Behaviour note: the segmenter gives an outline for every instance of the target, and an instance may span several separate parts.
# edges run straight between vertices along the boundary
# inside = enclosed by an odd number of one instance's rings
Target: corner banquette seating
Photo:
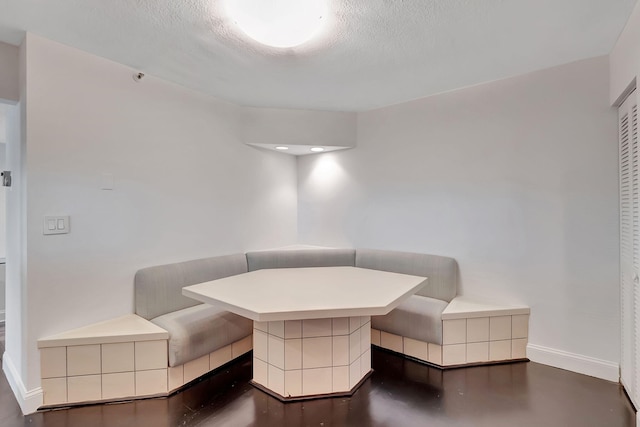
[[[169,332],[168,348],[168,363],[171,368],[199,358],[251,335],[254,323],[248,319],[221,309],[215,306],[204,304],[182,295],[182,287],[218,279],[247,272],[247,258],[243,253],[146,268],[138,271],[134,278],[135,300],[135,313]]]
[[[428,277],[428,284],[385,316],[375,316],[371,318],[372,344],[442,367],[502,360],[525,359],[524,350],[517,354],[511,351],[514,336],[509,333],[509,353],[494,352],[495,358],[490,358],[489,315],[449,313],[453,320],[443,320],[457,295],[458,267],[454,258],[414,253],[367,249],[304,248],[248,252],[145,268],[138,271],[134,277],[135,314],[39,340],[45,408],[96,401],[110,401],[153,396],[166,396],[205,374],[252,350],[253,321],[214,306],[203,304],[182,295],[182,287],[261,269],[342,266],[351,266]],[[468,357],[466,316],[486,321],[487,337],[473,342],[484,346],[486,357]],[[95,365],[93,370],[73,370],[74,354],[88,355],[92,353],[102,360],[112,357],[124,359],[118,369]],[[502,314],[509,318],[509,325],[528,320],[528,310],[497,312],[494,306],[490,316]],[[79,381],[86,386],[91,381],[101,392],[73,392]],[[511,315],[526,313],[526,319],[512,319]],[[110,325],[123,330],[105,334]],[[125,363],[126,356],[135,358],[129,363]],[[146,353],[152,362],[144,359]],[[501,344],[503,351],[507,344]]]

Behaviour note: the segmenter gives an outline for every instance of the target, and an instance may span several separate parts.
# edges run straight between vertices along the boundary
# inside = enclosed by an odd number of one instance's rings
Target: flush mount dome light
[[[323,152],[324,150],[324,148],[322,147],[312,147],[310,150],[310,151],[315,152]]]
[[[278,150],[284,151],[289,149],[289,147],[285,146],[276,146],[275,149]]]
[[[326,0],[226,0],[227,13],[243,32],[260,43],[274,47],[285,48],[301,45],[311,39],[320,29],[326,20],[327,10]]]

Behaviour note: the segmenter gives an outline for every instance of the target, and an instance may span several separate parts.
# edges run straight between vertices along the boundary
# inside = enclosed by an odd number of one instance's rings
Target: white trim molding
[[[613,362],[555,349],[528,343],[527,348],[527,356],[531,361],[575,372],[614,382],[619,382],[619,364]]]
[[[5,374],[9,384],[14,394],[23,413],[26,415],[36,412],[39,407],[43,405],[43,391],[41,386],[31,390],[27,390],[18,372],[10,358],[7,352],[4,352],[2,360],[3,361],[2,368]]]

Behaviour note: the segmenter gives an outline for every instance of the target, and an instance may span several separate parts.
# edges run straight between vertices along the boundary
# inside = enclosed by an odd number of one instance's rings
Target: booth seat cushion
[[[277,250],[249,252],[246,254],[249,272],[262,269],[281,268],[325,267],[332,266],[355,266],[355,249],[303,249],[301,250]]]
[[[429,282],[416,294],[449,302],[457,295],[457,277],[458,267],[455,259],[447,257],[415,253],[368,249],[357,249],[356,254],[355,266],[357,267],[427,277]]]
[[[136,273],[134,281],[135,295],[135,311],[137,315],[149,320],[165,314],[200,304],[197,300],[182,296],[182,287],[213,280],[247,272],[247,262],[244,254],[234,254],[152,267],[141,269]]]
[[[447,307],[448,303],[444,301],[432,298],[417,295],[413,295],[388,314],[384,316],[372,316],[371,321],[371,327],[379,330],[417,340],[442,345],[442,324],[441,317],[443,310]]]
[[[201,304],[173,312],[151,319],[151,322],[161,327],[169,332],[168,350],[169,354],[169,365],[173,367],[195,359],[226,346],[247,336],[252,333],[253,324],[251,320],[229,312],[217,307],[206,304]]]

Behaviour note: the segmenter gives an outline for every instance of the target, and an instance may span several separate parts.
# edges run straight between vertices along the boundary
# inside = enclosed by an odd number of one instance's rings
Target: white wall
[[[4,322],[5,318],[5,293],[6,271],[5,267],[6,249],[6,194],[10,189],[0,186],[0,322]],[[14,107],[0,102],[0,171],[7,170],[8,163],[6,153],[7,129],[7,117],[9,109]]]
[[[21,347],[7,341],[7,354],[19,367],[27,391],[40,385],[38,338],[133,311],[133,276],[137,269],[152,265],[296,243],[296,159],[242,145],[238,130],[240,108],[149,76],[136,84],[129,68],[30,34],[26,38],[26,100],[25,133],[27,193],[26,226],[27,275],[22,285],[26,292],[23,307],[24,341]],[[71,216],[70,235],[42,236],[43,215],[67,214]],[[101,190],[102,173],[114,174],[114,191]]]
[[[6,194],[10,189],[0,186],[0,322],[4,322],[5,318],[5,293],[6,271],[5,267],[6,249],[6,215],[7,211],[6,204]],[[4,135],[0,125],[0,171],[6,170],[7,163],[6,154],[6,131]],[[0,104],[0,114],[3,118],[0,121],[5,121],[4,117],[5,115],[3,106]]]
[[[19,48],[15,46],[2,42],[0,42],[0,98],[12,102],[17,102],[19,98],[19,63],[18,58]]]
[[[22,137],[24,130],[20,117],[24,115],[24,98],[19,104],[6,110],[7,138],[6,154],[7,158],[7,169],[12,170],[12,187],[6,191],[7,215],[6,287],[5,332],[5,351],[2,362],[2,368],[17,399],[25,413],[31,412],[43,401],[38,390],[27,390],[23,380],[26,376],[27,366],[21,357],[26,357],[25,336],[27,315],[26,302],[26,268],[26,246],[24,212],[26,212],[26,203],[23,196],[26,186],[24,159],[25,146]],[[24,71],[26,64],[25,49],[23,45],[20,50],[20,76],[21,96],[25,96],[26,75]]]
[[[0,143],[6,143],[6,135],[7,131],[6,129],[7,125],[6,114],[6,110],[11,107],[11,106],[4,103],[0,102]]]
[[[610,103],[620,105],[626,96],[626,91],[635,80],[640,70],[640,3],[637,3],[624,29],[620,35],[610,55]]]
[[[2,104],[0,101],[0,171],[7,170],[6,146],[7,138],[7,117],[9,109],[14,107],[10,105]],[[6,193],[10,190],[0,186],[0,261],[4,261],[6,257]],[[0,312],[4,313],[4,287],[0,285]],[[0,314],[0,320],[4,320],[2,314]]]
[[[522,303],[531,306],[530,343],[611,362],[614,369],[619,360],[619,286],[617,158],[616,112],[608,106],[608,57],[601,57],[359,114],[357,149],[300,158],[298,162],[299,243],[406,250],[451,256],[458,260],[461,273],[461,292],[506,303]]]

